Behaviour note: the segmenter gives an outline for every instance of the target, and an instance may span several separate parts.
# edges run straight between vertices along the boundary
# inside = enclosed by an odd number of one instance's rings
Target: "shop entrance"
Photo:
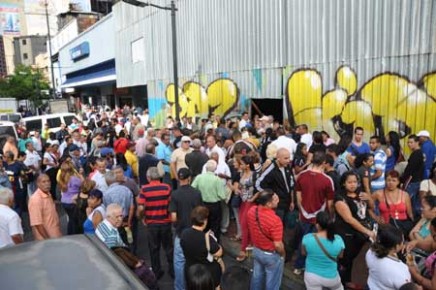
[[[260,116],[265,115],[271,115],[275,118],[273,119],[278,121],[283,122],[283,100],[281,99],[252,99],[251,102],[251,112],[252,116],[256,115],[256,114]]]

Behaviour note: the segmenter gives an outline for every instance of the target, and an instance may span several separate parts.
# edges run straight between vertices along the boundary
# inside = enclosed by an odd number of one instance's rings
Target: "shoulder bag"
[[[331,255],[328,252],[323,245],[319,239],[319,238],[314,232],[313,235],[317,243],[323,252],[328,258],[334,262],[337,262],[337,258],[335,258]]]
[[[215,260],[219,265],[221,269],[221,272],[224,273],[225,269],[225,265],[223,259],[220,257],[214,258],[212,254],[210,252],[210,235],[208,231],[205,235],[206,248],[208,253],[207,260],[212,263]],[[211,256],[211,260],[210,258]]]
[[[389,223],[394,226],[398,229],[402,231],[402,232],[405,237],[409,237],[408,236],[414,225],[412,221],[408,218],[405,220],[398,220],[392,217],[390,210],[390,206],[388,202],[385,190],[383,190],[384,195],[385,199],[385,203],[388,209],[389,213]]]

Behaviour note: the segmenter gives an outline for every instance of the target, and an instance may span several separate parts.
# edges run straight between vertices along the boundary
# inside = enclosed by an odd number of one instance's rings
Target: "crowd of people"
[[[60,204],[68,216],[67,235],[84,233],[97,236],[136,272],[145,266],[144,260],[136,257],[138,244],[145,242],[138,239],[138,224],[145,224],[153,279],[147,280],[150,288],[157,287],[156,282],[167,272],[174,280],[175,289],[280,289],[285,263],[293,263],[294,274],[303,275],[307,289],[359,289],[352,279],[352,263],[367,243],[371,243],[365,259],[370,274],[366,285],[371,289],[416,289],[419,285],[426,289],[436,289],[436,150],[428,132],[424,130],[406,137],[410,153],[407,163],[398,132],[390,132],[385,136],[373,136],[364,141],[364,128],[356,127],[352,136],[344,133],[339,140],[333,140],[326,131],[312,131],[304,124],[293,127],[276,121],[270,116],[255,116],[251,119],[246,111],[239,118],[223,119],[217,116],[199,120],[184,117],[179,121],[169,118],[162,128],[152,127],[146,109],[141,115],[126,107],[97,114],[90,109],[86,114],[87,125],[76,118],[71,124],[62,124],[60,131],[53,133],[47,125],[42,132],[30,132],[18,124],[19,140],[9,137],[3,148],[3,160],[0,165],[0,248],[24,242],[20,216],[28,210],[34,239],[41,240],[62,236],[56,204]],[[223,250],[220,242],[223,235],[240,244],[240,253],[235,259],[241,263],[252,253],[254,265],[251,274],[242,267],[226,268],[222,260]],[[228,229],[231,219],[236,223],[236,235],[229,236]],[[162,247],[169,268],[163,269],[160,253]]]

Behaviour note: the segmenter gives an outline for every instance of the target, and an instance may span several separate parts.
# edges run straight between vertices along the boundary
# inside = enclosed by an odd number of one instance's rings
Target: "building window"
[[[132,63],[141,62],[139,61],[144,61],[144,38],[140,38],[132,42],[131,43],[131,47]]]
[[[26,53],[23,54],[23,59],[28,59],[28,54]]]
[[[27,43],[26,39],[22,39],[22,45],[26,45]]]

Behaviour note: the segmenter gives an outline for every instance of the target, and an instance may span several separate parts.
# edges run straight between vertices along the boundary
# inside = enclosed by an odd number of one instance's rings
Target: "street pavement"
[[[233,241],[229,238],[235,234],[235,225],[233,219],[229,226],[228,233],[224,235],[221,235],[221,244],[224,250],[224,254],[223,259],[227,268],[236,265],[250,269],[252,269],[253,258],[250,257],[241,263],[236,261],[235,258],[238,254],[240,249],[240,243]],[[304,285],[303,275],[295,275],[293,272],[293,260],[296,258],[294,253],[292,260],[285,264],[284,273],[282,280],[282,285],[281,289],[287,289],[302,290],[306,289]],[[354,262],[353,273],[353,282],[357,283],[361,285],[365,285],[367,280],[368,272],[365,262],[365,254],[369,246],[368,244],[361,252]],[[140,222],[138,232],[138,241],[137,256],[146,261],[150,266],[150,257],[148,247],[146,226],[145,228]],[[164,276],[159,281],[159,286],[161,290],[173,290],[173,279],[167,274],[168,265],[162,248],[161,253],[161,258],[162,268],[165,272]],[[24,213],[22,218],[23,222],[24,238],[25,241],[32,241],[33,237],[31,232],[28,214]],[[57,204],[57,208],[61,222],[61,230],[65,235],[68,219],[65,212],[62,208],[60,204]]]

